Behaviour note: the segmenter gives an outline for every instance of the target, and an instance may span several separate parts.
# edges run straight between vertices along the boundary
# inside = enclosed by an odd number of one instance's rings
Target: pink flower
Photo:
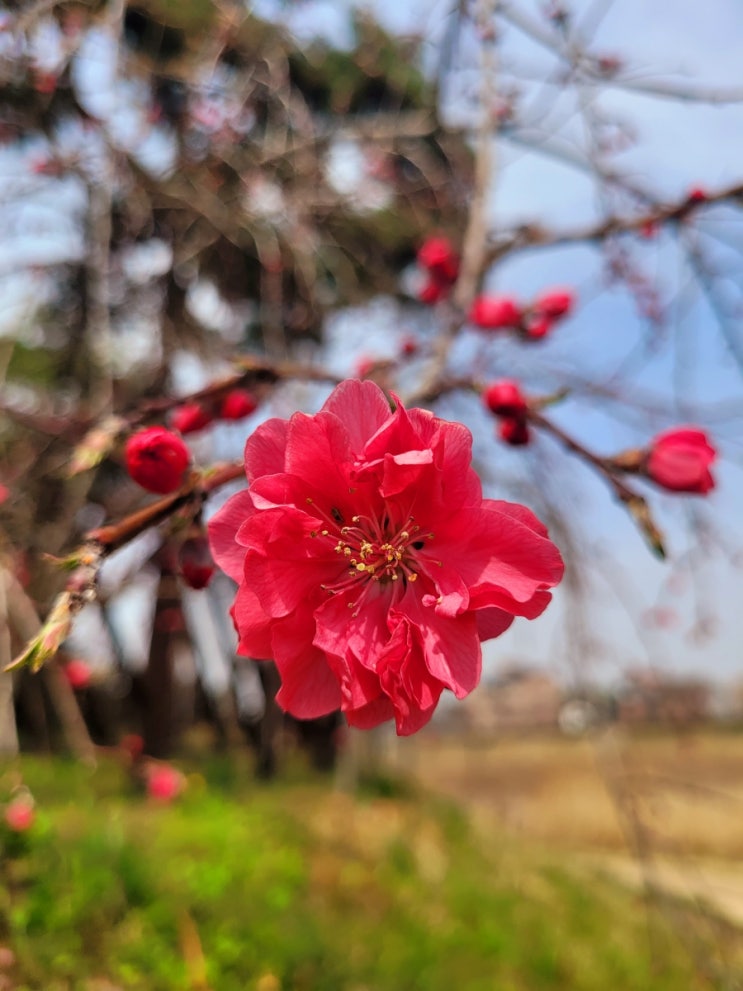
[[[521,308],[513,298],[506,296],[491,296],[483,295],[475,298],[469,311],[469,320],[477,326],[483,329],[501,329],[519,326],[522,318]]]
[[[168,764],[154,765],[147,772],[146,781],[147,793],[149,797],[163,803],[169,803],[180,794],[184,786],[184,779],[181,773]]]
[[[444,688],[463,698],[478,684],[481,668],[480,642],[502,634],[517,615],[534,618],[544,610],[563,571],[561,556],[538,519],[524,506],[482,498],[481,484],[471,465],[471,435],[464,425],[443,421],[423,409],[406,410],[397,399],[393,413],[382,390],[373,383],[350,380],[339,385],[316,416],[297,413],[289,420],[272,419],[261,425],[249,439],[244,453],[249,488],[233,496],[209,523],[212,549],[218,564],[240,585],[232,611],[242,655],[275,661],[283,680],[277,701],[297,718],[313,718],[342,707],[350,724],[367,729],[394,717],[398,734],[412,734],[429,720]]]
[[[213,415],[203,406],[197,402],[190,402],[181,405],[174,410],[171,419],[171,427],[184,435],[202,430],[213,422]]]
[[[648,476],[657,484],[669,490],[690,493],[705,494],[714,487],[714,480],[709,469],[716,457],[716,451],[703,431],[696,426],[674,428],[660,434],[652,441],[648,451],[645,469]]]
[[[35,812],[33,799],[26,795],[12,799],[6,807],[4,813],[4,819],[8,828],[14,832],[18,833],[27,831],[33,826],[35,819]]]
[[[179,436],[162,427],[150,427],[131,435],[125,446],[125,458],[127,470],[132,479],[145,489],[154,493],[165,494],[175,491],[182,483],[190,460],[190,456],[187,446]]]

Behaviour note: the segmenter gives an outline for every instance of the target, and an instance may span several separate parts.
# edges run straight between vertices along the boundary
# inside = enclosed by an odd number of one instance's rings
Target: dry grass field
[[[569,740],[556,735],[511,735],[491,740],[423,734],[393,752],[393,761],[427,787],[462,802],[485,837],[508,834],[562,853],[572,865],[605,872],[634,888],[677,897],[743,927],[743,734],[710,730],[640,733],[612,727],[586,740]]]
[[[423,784],[463,801],[478,818],[496,819],[507,828],[535,840],[583,852],[594,851],[702,857],[735,861],[743,858],[743,734],[707,730],[648,734],[610,728],[586,740],[569,740],[556,735],[506,736],[495,740],[449,737],[431,732],[406,742],[393,757]]]

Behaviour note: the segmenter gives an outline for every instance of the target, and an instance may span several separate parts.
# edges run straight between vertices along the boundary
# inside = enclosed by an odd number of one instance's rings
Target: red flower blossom
[[[515,381],[506,379],[493,382],[486,388],[482,395],[485,406],[496,415],[503,416],[520,417],[525,413],[527,406],[526,400],[519,386]]]
[[[33,826],[35,819],[34,801],[29,795],[24,795],[19,797],[12,799],[6,807],[4,813],[4,819],[8,828],[14,832],[18,833],[27,831]]]
[[[459,271],[459,258],[450,241],[441,235],[427,238],[418,251],[417,259],[420,266],[426,270],[436,283],[452,284],[456,281]]]
[[[415,732],[429,720],[444,688],[463,698],[478,684],[481,668],[481,642],[507,630],[516,615],[534,618],[544,610],[563,571],[561,556],[538,519],[524,506],[482,498],[481,484],[471,465],[471,435],[463,425],[442,421],[426,410],[407,410],[398,402],[393,413],[383,392],[373,383],[350,380],[336,388],[318,415],[295,414],[289,421],[273,419],[261,425],[247,441],[245,455],[248,489],[233,496],[209,523],[212,549],[217,562],[240,585],[232,611],[242,655],[275,661],[283,680],[277,701],[297,718],[313,718],[342,707],[350,724],[366,729],[394,717],[399,735]]]
[[[716,451],[703,431],[696,426],[674,428],[658,435],[652,442],[648,450],[645,468],[647,475],[657,484],[668,490],[689,493],[705,494],[714,487],[714,481],[709,469],[716,457]]]
[[[219,412],[219,417],[224,420],[239,420],[253,413],[257,408],[257,402],[254,396],[247,389],[236,388],[227,393],[224,397],[220,405]]]
[[[189,587],[196,590],[204,589],[209,583],[215,570],[215,566],[206,537],[202,535],[186,539],[181,545],[179,552],[179,568],[182,578]]]
[[[91,672],[90,667],[85,660],[78,658],[72,658],[63,668],[64,674],[70,686],[75,690],[82,690],[88,687],[91,682]]]
[[[146,776],[146,789],[149,797],[163,803],[169,803],[179,795],[183,789],[185,782],[182,774],[170,765],[169,764],[155,765],[148,769]]]
[[[575,294],[570,290],[560,290],[554,289],[543,292],[534,300],[532,308],[534,313],[538,316],[553,320],[566,316],[572,309],[575,303]]]
[[[190,402],[177,407],[173,412],[171,419],[171,427],[184,435],[200,431],[213,422],[213,415],[203,406],[197,402]]]
[[[160,494],[166,494],[174,491],[181,485],[190,460],[190,456],[187,446],[179,436],[162,427],[151,427],[142,430],[132,435],[126,443],[125,452],[126,467],[132,479],[148,491]]]
[[[477,326],[483,329],[500,329],[520,326],[522,318],[522,310],[513,298],[506,296],[491,296],[483,295],[475,298],[469,311],[469,320]]]
[[[523,446],[528,444],[531,440],[531,436],[528,424],[524,417],[514,417],[508,416],[503,418],[498,427],[498,432],[501,439],[512,446]]]

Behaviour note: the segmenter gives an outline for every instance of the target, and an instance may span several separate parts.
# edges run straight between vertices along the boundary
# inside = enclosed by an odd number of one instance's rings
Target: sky
[[[611,681],[630,663],[652,663],[665,669],[717,678],[743,677],[742,629],[737,606],[743,594],[742,408],[741,371],[731,362],[709,307],[674,239],[664,234],[633,248],[640,271],[658,281],[670,317],[658,348],[647,347],[647,330],[624,288],[608,286],[602,256],[586,245],[520,254],[487,276],[486,286],[527,298],[546,285],[575,285],[581,302],[576,315],[538,351],[504,341],[487,360],[522,377],[535,391],[550,391],[564,374],[583,381],[614,382],[628,402],[595,402],[581,391],[552,413],[561,424],[606,454],[640,442],[673,422],[701,421],[713,434],[724,456],[716,470],[718,488],[708,500],[682,500],[646,490],[669,541],[672,563],[658,563],[598,480],[579,464],[560,469],[554,445],[542,440],[526,453],[493,448],[491,423],[476,403],[456,399],[440,413],[465,420],[476,434],[476,458],[492,465],[493,495],[516,487],[524,462],[533,479],[575,508],[585,525],[579,535],[587,562],[585,615],[592,629],[580,638],[564,623],[572,607],[562,591],[542,621],[520,624],[486,649],[488,671],[515,660],[556,665],[566,678],[589,676]],[[582,0],[570,4],[580,25],[593,28],[592,51],[621,58],[624,73],[633,85],[697,82],[711,90],[741,86],[740,53],[743,47],[743,4],[738,0],[715,0],[712,5],[689,0]],[[675,200],[697,184],[712,191],[743,179],[743,102],[721,105],[676,101],[609,86],[589,95],[594,112],[607,119],[607,135],[622,135],[617,120],[632,130],[635,142],[611,158],[611,164],[663,199]],[[46,251],[45,262],[80,257],[81,189],[68,179],[60,212],[60,185],[37,185],[25,204],[21,223],[12,213],[19,172],[18,149],[0,148],[0,191],[4,192],[4,250],[0,250],[0,287],[4,293],[0,333],[17,332],[19,313],[45,294],[43,278],[17,270],[24,251]],[[488,211],[493,229],[536,220],[559,231],[591,222],[606,208],[590,175],[502,135],[494,146],[496,165]],[[542,46],[510,27],[504,32],[499,80],[503,88],[520,79],[520,105],[533,115],[535,138],[570,152],[585,139],[569,93],[560,93],[556,59]],[[140,124],[131,84],[118,89],[112,85],[106,37],[93,37],[77,64],[73,80],[84,103],[111,122],[113,139],[126,148]],[[257,14],[279,13],[307,45],[320,33],[338,44],[349,43],[348,2],[311,0],[292,3],[256,0]],[[451,3],[382,0],[368,5],[392,31],[422,34],[429,65],[433,65]],[[359,327],[358,350],[377,339],[382,350],[396,337],[384,329],[400,317],[390,302],[381,300],[361,319],[341,314],[330,331],[327,360],[351,363],[350,328]],[[694,222],[702,240],[725,267],[732,257],[725,245],[743,246],[739,215],[721,206]],[[157,173],[174,160],[172,135],[155,128],[136,152],[141,165]],[[713,526],[717,547],[702,555],[689,537],[689,516]],[[447,93],[443,113],[462,120],[462,90]],[[544,29],[537,2],[511,2]],[[478,340],[464,335],[460,360],[478,356]],[[220,304],[205,287],[200,302],[218,316]],[[23,149],[25,164],[45,150],[32,144]],[[477,82],[464,71],[457,75],[466,87]],[[734,329],[741,335],[742,300]],[[58,139],[73,144],[78,138],[65,132]],[[552,88],[537,80],[552,73]],[[731,288],[731,308],[740,304]],[[743,267],[733,259],[739,281]]]

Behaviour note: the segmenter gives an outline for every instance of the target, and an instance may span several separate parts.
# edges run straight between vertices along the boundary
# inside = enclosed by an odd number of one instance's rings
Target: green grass
[[[688,917],[670,922],[618,887],[498,835],[487,846],[475,836],[458,810],[400,788],[383,797],[370,792],[358,798],[337,794],[320,780],[261,786],[228,762],[214,762],[190,776],[188,792],[172,807],[155,806],[137,792],[118,763],[103,763],[94,773],[68,762],[23,760],[21,770],[38,803],[37,825],[9,850],[7,835],[0,868],[0,943],[11,947],[17,959],[12,975],[19,991],[176,991],[387,991],[604,991],[615,988],[655,991],[741,986],[716,976],[729,934],[690,934]],[[696,966],[688,947],[699,949],[705,967]]]

